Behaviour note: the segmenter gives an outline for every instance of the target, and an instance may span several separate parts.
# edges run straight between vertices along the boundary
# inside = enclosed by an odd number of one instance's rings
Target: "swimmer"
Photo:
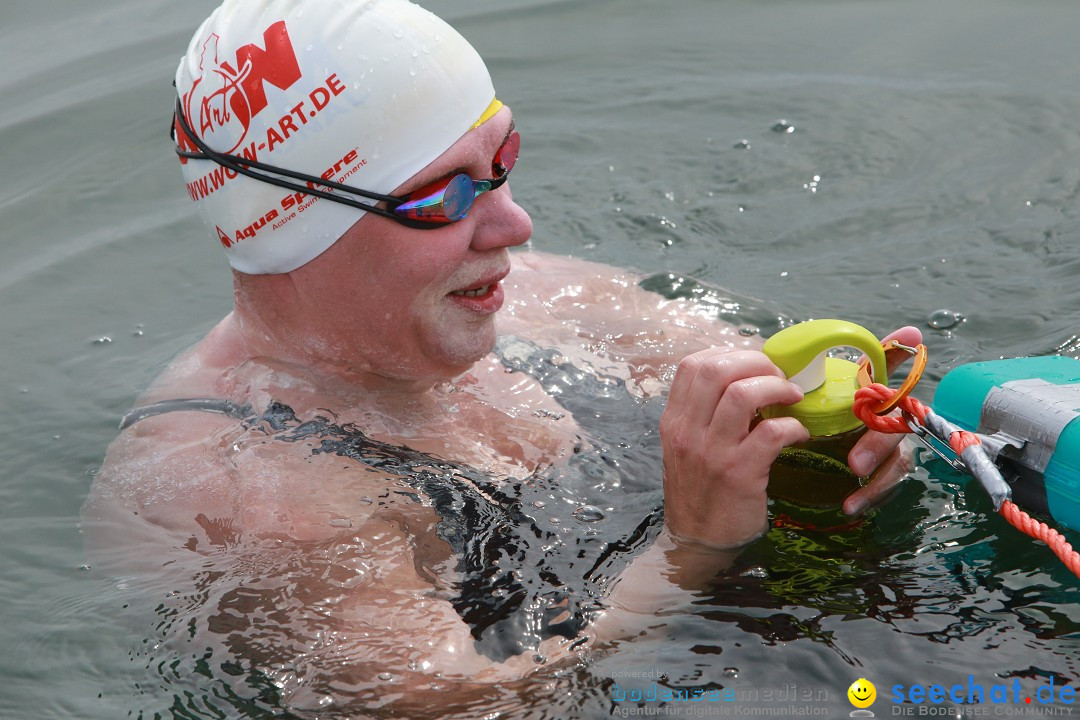
[[[640,288],[636,275],[606,266],[519,249],[531,236],[531,219],[511,194],[510,181],[524,135],[497,96],[483,61],[460,33],[406,0],[227,0],[198,29],[177,71],[174,138],[188,194],[233,268],[235,307],[203,339],[169,366],[141,397],[108,452],[83,514],[90,547],[123,556],[125,574],[134,576],[132,545],[149,572],[176,572],[190,558],[222,564],[223,580],[199,600],[214,604],[191,628],[249,627],[248,640],[231,638],[229,649],[269,668],[290,667],[293,699],[302,697],[304,661],[356,688],[380,675],[468,682],[524,677],[537,668],[536,654],[556,659],[574,654],[580,637],[606,639],[638,631],[670,595],[708,582],[767,529],[767,470],[782,448],[806,439],[806,429],[790,418],[759,420],[759,407],[799,401],[801,392],[737,330]],[[556,349],[568,366],[614,378],[637,397],[668,396],[660,422],[664,527],[649,548],[632,559],[609,591],[604,610],[567,627],[557,612],[528,653],[484,649],[476,618],[454,601],[469,561],[459,558],[479,513],[497,512],[506,524],[521,516],[510,503],[500,505],[500,478],[527,478],[571,463],[589,429],[540,379],[510,369],[515,347]],[[844,502],[853,515],[881,500],[904,470],[895,438],[868,433],[849,457],[854,472],[874,478]],[[320,639],[271,649],[256,636],[270,621]],[[289,568],[288,588],[264,590],[270,566]],[[906,327],[893,335],[909,346],[919,342],[918,330]],[[477,508],[450,518],[453,503]]]

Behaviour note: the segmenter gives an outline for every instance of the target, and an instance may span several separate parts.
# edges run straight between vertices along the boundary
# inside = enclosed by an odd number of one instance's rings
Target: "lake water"
[[[1080,4],[1063,0],[757,0],[437,0],[426,5],[456,26],[486,57],[501,98],[514,108],[524,147],[513,181],[515,196],[535,219],[534,247],[637,269],[697,278],[742,321],[769,332],[786,320],[839,315],[882,333],[905,323],[923,327],[932,360],[918,396],[928,401],[941,375],[961,362],[1033,354],[1080,355],[1080,220],[1079,45]],[[0,718],[277,717],[273,703],[222,699],[222,673],[177,678],[156,650],[156,634],[124,592],[87,569],[79,529],[79,509],[123,412],[172,356],[198,338],[231,307],[228,266],[191,211],[168,137],[174,68],[194,29],[215,5],[207,0],[99,0],[93,4],[7,0],[0,9],[4,102],[0,109],[0,336],[3,342],[0,561]],[[524,694],[519,717],[603,717],[637,705],[612,703],[618,692],[662,688],[727,689],[747,708],[806,707],[836,717],[848,714],[847,686],[861,676],[877,684],[881,717],[892,685],[1019,682],[1024,692],[1080,682],[1080,590],[1051,555],[1000,521],[981,492],[938,462],[926,461],[888,507],[852,533],[773,532],[716,591],[658,618],[657,632],[549,679]],[[965,318],[950,329],[932,329],[927,321],[942,308]]]

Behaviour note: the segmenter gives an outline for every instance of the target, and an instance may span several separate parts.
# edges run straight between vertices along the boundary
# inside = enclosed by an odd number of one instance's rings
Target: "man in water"
[[[235,309],[149,387],[111,448],[84,512],[91,545],[108,552],[140,539],[140,554],[150,570],[191,558],[219,564],[220,574],[200,586],[208,610],[191,626],[246,627],[246,641],[221,630],[230,651],[278,669],[289,653],[294,694],[305,686],[296,656],[362,684],[383,676],[491,679],[523,676],[536,667],[536,656],[566,657],[583,637],[611,637],[633,631],[675,592],[707,583],[767,527],[766,479],[781,448],[806,439],[806,430],[793,418],[760,420],[758,408],[799,401],[802,392],[734,329],[639,288],[635,276],[595,264],[511,249],[529,240],[532,221],[512,197],[508,181],[521,142],[509,109],[498,101],[482,59],[454,29],[406,0],[278,2],[227,0],[195,34],[178,70],[175,137],[188,192],[234,268]],[[485,623],[457,604],[472,523],[488,504],[505,508],[499,523],[521,517],[511,503],[499,504],[506,478],[530,478],[571,463],[589,432],[541,380],[513,369],[513,347],[494,354],[497,337],[520,338],[519,348],[558,348],[561,363],[620,381],[638,399],[668,395],[660,430],[663,468],[663,529],[628,563],[590,623],[564,624],[574,598],[546,596],[544,612],[554,630],[530,630],[532,653],[484,650]],[[855,473],[875,479],[846,499],[845,510],[856,515],[894,485],[902,464],[893,439],[869,433],[850,456]],[[278,644],[257,643],[264,617],[277,618]],[[288,578],[288,590],[257,591],[270,577]],[[908,327],[893,335],[915,345],[919,332]]]

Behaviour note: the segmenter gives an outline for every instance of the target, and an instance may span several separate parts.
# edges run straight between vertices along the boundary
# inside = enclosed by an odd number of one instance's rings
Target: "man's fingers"
[[[741,379],[730,384],[716,406],[710,422],[709,438],[711,442],[730,443],[739,442],[751,432],[750,427],[760,409],[772,405],[789,405],[801,400],[803,395],[800,389],[786,379],[770,375]],[[762,437],[771,437],[771,429],[767,428],[761,432]],[[766,420],[758,424],[754,431],[770,422]],[[801,429],[804,440],[806,434],[800,423],[793,421]]]
[[[902,447],[896,447],[872,476],[869,483],[850,494],[843,503],[843,509],[846,515],[859,515],[869,508],[883,502],[896,488],[904,478],[913,468],[911,454]]]
[[[894,340],[909,347],[914,347],[922,343],[922,334],[918,328],[911,326],[905,326],[887,335],[881,342],[885,343]],[[912,358],[911,354],[903,350],[894,350],[886,353],[887,372],[890,374],[905,362]]]
[[[693,354],[683,359],[679,364],[668,395],[667,406],[681,407],[690,396],[692,386],[697,375],[701,368],[712,356],[726,354],[731,351],[721,348],[714,348]]]
[[[673,392],[668,401],[669,408],[673,405],[681,410],[683,422],[692,427],[705,427],[712,423],[718,407],[723,400],[728,405],[737,402],[754,402],[753,383],[748,388],[738,388],[740,382],[758,378],[771,377],[785,383],[782,374],[768,358],[759,352],[747,351],[726,351],[716,352],[706,351],[686,358],[680,365],[679,372],[684,372],[683,382],[687,385],[677,395]],[[754,411],[763,405],[757,405],[741,427],[744,434]],[[772,400],[765,399],[765,404],[772,404]]]
[[[741,461],[758,473],[768,474],[770,468],[783,448],[809,440],[809,434],[805,427],[795,418],[787,417],[764,419],[756,425],[747,438],[740,446]]]
[[[849,453],[848,458],[848,465],[856,475],[861,477],[870,475],[878,466],[888,458],[905,436],[901,434],[887,434],[874,431],[870,431],[863,435]]]

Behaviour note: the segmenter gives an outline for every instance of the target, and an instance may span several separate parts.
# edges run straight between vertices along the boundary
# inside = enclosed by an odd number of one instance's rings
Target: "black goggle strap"
[[[488,181],[490,184],[489,190],[494,190],[498,188],[506,182],[508,174],[501,166],[497,166],[503,170],[502,174]]]
[[[200,152],[184,151],[178,144],[175,149],[178,156],[191,159],[210,160],[237,173],[275,186],[328,200],[400,221],[405,219],[392,212],[333,193],[311,187],[308,183],[375,200],[398,205],[405,201],[395,197],[362,190],[351,186],[298,172],[289,170],[239,156],[218,152],[210,148],[193,132],[184,115],[179,98],[176,99],[175,116],[180,128]],[[170,135],[175,142],[176,123],[170,127]],[[301,182],[294,182],[284,178],[290,178]]]

